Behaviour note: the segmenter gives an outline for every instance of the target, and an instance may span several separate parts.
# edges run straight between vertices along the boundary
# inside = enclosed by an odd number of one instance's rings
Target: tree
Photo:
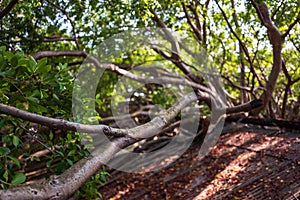
[[[299,57],[299,35],[300,7],[298,1],[247,1],[243,4],[233,1],[129,1],[125,2],[97,1],[31,1],[25,4],[14,0],[8,1],[4,0],[0,6],[1,29],[0,67],[1,71],[0,110],[2,144],[0,151],[2,166],[0,170],[2,190],[0,194],[1,199],[41,199],[56,198],[63,199],[73,195],[78,188],[84,189],[88,184],[81,187],[92,176],[91,183],[100,185],[105,179],[105,169],[99,170],[106,163],[119,151],[141,141],[151,140],[158,136],[168,142],[179,135],[185,135],[184,142],[193,141],[194,137],[199,138],[204,150],[215,142],[220,131],[217,124],[224,123],[224,114],[251,111],[251,115],[261,114],[267,118],[299,117],[299,70],[297,66]],[[29,185],[21,185],[17,187],[8,187],[13,184],[23,183],[29,177],[26,166],[32,166],[37,163],[41,163],[40,169],[48,168],[42,175],[48,178]],[[198,125],[198,120],[202,122],[193,134],[178,129],[181,123]],[[95,136],[94,141],[99,141],[99,135],[105,139],[100,146],[81,143]],[[219,86],[216,74],[220,73],[226,92]],[[89,78],[98,73],[102,73],[100,83]],[[208,117],[197,119],[197,109]],[[121,81],[130,88],[114,87]],[[188,110],[188,116],[193,118],[182,118],[184,108]],[[148,43],[148,48],[136,48],[137,45]],[[208,71],[207,64],[213,64],[215,71]],[[122,93],[134,89],[126,99]],[[181,36],[181,41],[171,32],[175,31]],[[131,34],[140,34],[133,42]],[[155,112],[158,108],[154,104],[160,104],[160,113]],[[146,27],[160,27],[154,31]],[[128,50],[120,53],[117,48]],[[89,93],[89,85],[95,93]],[[98,51],[99,47],[108,51]],[[44,152],[43,156],[38,156],[40,152]],[[130,126],[133,117],[134,125]],[[170,87],[162,87],[164,83]],[[72,105],[75,119],[72,115]],[[93,191],[97,191],[94,185]]]

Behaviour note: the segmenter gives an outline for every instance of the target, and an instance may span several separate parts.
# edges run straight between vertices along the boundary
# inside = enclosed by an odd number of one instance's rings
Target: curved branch
[[[231,78],[228,77],[224,75],[220,76],[225,79],[227,81],[234,87],[240,90],[244,91],[251,92],[251,89],[245,86],[241,86],[234,83],[231,79]]]
[[[34,184],[10,188],[9,189],[0,191],[0,199],[4,199],[8,200],[13,199],[24,199],[22,200],[31,199],[66,199],[74,193],[78,188],[82,186],[87,179],[97,172],[98,169],[104,164],[111,160],[114,155],[123,148],[128,146],[140,140],[130,137],[118,137],[108,144],[105,149],[101,148],[95,150],[90,156],[79,161],[72,166],[65,172],[61,175],[57,176],[52,176],[46,180],[42,180]],[[152,136],[155,131],[166,126],[168,124],[174,119],[181,110],[192,102],[197,100],[197,96],[192,93],[183,97],[162,115],[156,117],[148,123],[142,125],[128,130],[134,137],[142,138]],[[16,110],[10,108],[11,112],[7,112],[17,117],[22,117],[27,116],[26,119],[34,120],[36,122],[41,122],[43,119],[49,122],[57,123],[57,119],[48,118],[15,109]],[[251,109],[256,106],[261,102],[257,100],[244,105],[238,106],[233,109],[227,110],[227,113],[238,111]],[[1,104],[1,111],[4,112],[6,107]],[[67,124],[72,122],[62,121]],[[35,118],[40,119],[39,121],[36,121]]]
[[[247,112],[259,107],[263,104],[263,101],[259,99],[255,100],[236,106],[232,107],[226,109],[226,114],[229,114],[243,112]]]
[[[49,57],[68,56],[74,56],[87,58],[87,59],[92,61],[92,62],[97,68],[111,70],[109,71],[115,72],[128,78],[144,83],[172,83],[178,85],[184,85],[192,87],[199,89],[208,93],[210,93],[210,90],[206,87],[184,78],[178,78],[164,77],[151,79],[139,76],[132,73],[126,70],[121,68],[114,64],[106,63],[101,63],[93,56],[86,53],[82,51],[42,51],[32,55],[32,57],[38,60],[45,57]]]
[[[18,0],[11,0],[9,4],[2,10],[0,12],[0,19],[1,19],[11,11],[15,5],[16,4],[18,3]]]
[[[196,82],[198,82],[198,78],[196,77],[190,68],[188,68],[186,64],[181,60],[179,55],[176,56],[179,56],[175,59],[171,56],[167,55],[167,53],[160,49],[154,46],[151,48],[157,53],[166,59],[170,61],[175,65],[189,78],[193,81]]]
[[[49,180],[44,180],[34,184],[25,186],[10,188],[9,189],[0,191],[0,199],[10,200],[11,199],[24,199],[22,200],[31,199],[66,199],[74,193],[78,188],[82,186],[87,179],[97,172],[101,165],[106,163],[119,151],[123,148],[128,146],[140,140],[130,137],[118,137],[107,145],[104,150],[101,145],[101,147],[97,149],[87,158],[85,158],[76,163],[60,176],[51,176]],[[192,93],[183,97],[162,115],[155,118],[149,122],[140,126],[127,130],[135,137],[142,138],[147,137],[160,128],[161,128],[170,123],[178,114],[185,107],[192,102],[197,100],[197,96]],[[47,120],[56,121],[55,119],[47,118]],[[43,118],[38,115],[34,115],[34,117]],[[15,109],[19,112],[21,110]]]
[[[119,129],[108,127],[110,126],[102,125],[89,125],[72,122],[67,121],[62,119],[58,119],[47,117],[41,115],[35,114],[25,111],[0,103],[0,113],[6,114],[17,118],[47,126],[49,127],[61,129],[75,131],[79,132],[100,133],[98,134],[103,133],[108,135],[119,136],[124,136],[128,135],[128,131],[123,129]]]
[[[196,3],[194,7],[192,4],[189,4],[188,6],[192,12],[195,17],[195,21],[197,29],[201,32],[201,27],[200,16],[196,9],[197,6]]]
[[[263,100],[263,105],[260,107],[256,109],[251,112],[252,115],[258,115],[262,109],[266,107],[270,100],[280,72],[282,67],[282,49],[283,37],[281,33],[271,19],[268,7],[265,3],[258,4],[252,0],[251,1],[252,3],[255,8],[258,15],[263,25],[267,28],[268,36],[273,48],[273,60],[272,69],[269,75],[267,83],[265,87],[266,89],[260,98],[261,99]]]
[[[52,176],[46,180],[41,180],[33,184],[10,188],[6,190],[0,190],[0,199],[7,200],[21,199],[26,200],[32,199],[36,200],[49,199],[67,199],[90,178],[94,174],[96,173],[101,166],[103,161],[108,161],[122,148],[128,146],[136,140],[130,139],[125,140],[123,137],[117,139],[113,141],[109,147],[102,152],[96,156],[90,156],[79,161],[72,166],[66,171],[62,174],[58,176]]]
[[[284,5],[284,0],[282,0],[280,4],[281,5],[278,5],[276,9],[274,11],[271,16],[271,18],[274,22],[275,15],[279,12],[280,8]],[[285,8],[281,9],[284,10],[284,9]]]
[[[183,79],[168,77],[164,77],[152,79],[148,79],[134,74],[128,71],[121,68],[116,65],[108,63],[109,64],[101,64],[96,58],[92,56],[88,56],[88,59],[92,59],[92,61],[96,66],[97,67],[103,69],[107,69],[111,71],[116,72],[121,75],[125,76],[130,79],[145,83],[171,83],[179,85],[184,85],[199,89],[207,93],[200,93],[196,95],[199,95],[198,99],[204,101],[208,104],[209,104],[211,96],[211,91],[206,87],[188,80],[187,79]],[[43,57],[64,56],[80,56],[87,57],[86,53],[82,51],[60,51],[54,52],[50,51],[46,51],[44,52],[40,52],[32,56],[34,57],[38,59],[39,59]],[[237,112],[241,112],[241,110],[238,110],[234,111],[230,111],[230,113]],[[250,111],[248,110],[243,110],[246,111]],[[235,109],[230,109],[233,110]]]
[[[164,83],[169,83],[177,85],[183,85],[188,86],[199,89],[202,91],[206,92],[209,94],[212,92],[206,87],[184,78],[179,78],[165,77],[151,78],[151,79],[136,75],[128,71],[118,67],[117,65],[111,64],[101,64],[101,65],[97,67],[110,70],[133,80],[135,80],[144,83],[155,83],[159,84]]]

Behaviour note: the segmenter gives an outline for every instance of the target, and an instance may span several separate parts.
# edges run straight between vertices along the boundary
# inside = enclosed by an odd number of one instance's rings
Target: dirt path
[[[121,199],[153,200],[174,199],[187,200],[192,199],[196,200],[203,199],[218,199],[222,200],[229,199],[273,199],[300,199],[300,133],[287,133],[273,134],[276,132],[256,130],[254,131],[248,131],[228,133],[221,136],[218,143],[205,158],[199,161],[197,158],[199,147],[191,149],[187,152],[178,160],[162,170],[157,172],[133,173],[132,174],[114,171],[105,186],[100,188],[103,198],[112,200]]]

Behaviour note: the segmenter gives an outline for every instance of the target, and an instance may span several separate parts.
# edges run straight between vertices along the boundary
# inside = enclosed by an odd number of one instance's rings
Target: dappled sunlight
[[[253,157],[256,153],[252,152],[244,152],[246,153],[241,154],[234,160],[228,164],[229,165],[225,167],[225,169],[216,174],[215,178],[207,184],[206,188],[197,195],[194,199],[205,199],[209,197],[214,195],[214,194],[223,190],[232,190],[232,185],[234,185],[238,184],[238,174],[246,169],[249,158]],[[241,163],[237,165],[236,166],[237,159]]]
[[[290,137],[288,138],[284,135],[275,136],[262,133],[263,129],[256,129],[259,131],[227,133],[221,136],[217,144],[206,157],[199,161],[197,158],[197,148],[191,149],[175,162],[167,168],[156,173],[149,172],[138,174],[120,174],[116,182],[111,182],[101,190],[106,198],[118,197],[122,195],[119,199],[125,199],[133,196],[137,196],[141,199],[178,199],[193,198],[194,200],[211,199],[260,199],[261,196],[268,196],[274,198],[279,195],[280,197],[288,196],[291,192],[296,194],[299,174],[300,154],[300,145],[298,137]],[[108,194],[112,193],[105,190],[106,187],[113,188],[120,188],[111,196]],[[297,162],[292,162],[289,158],[293,158]],[[130,183],[134,183],[134,187],[129,187]],[[280,194],[274,192],[283,190]]]
[[[290,0],[264,1],[260,0],[192,1],[186,0],[178,1],[137,0],[133,1],[53,0],[21,2],[17,0],[0,0],[0,199],[10,200],[21,199],[124,199],[153,200],[218,199],[222,200],[247,199],[300,199],[300,140],[299,134],[300,126],[300,70],[299,66],[300,50],[300,1]]]

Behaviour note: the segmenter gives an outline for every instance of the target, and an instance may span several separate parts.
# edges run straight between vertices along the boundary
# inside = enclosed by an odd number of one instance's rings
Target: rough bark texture
[[[263,25],[267,28],[268,36],[273,48],[273,63],[271,72],[269,75],[268,80],[266,84],[265,89],[260,99],[264,100],[263,101],[263,105],[260,107],[256,109],[251,112],[252,115],[258,115],[266,106],[269,102],[272,96],[272,94],[280,72],[281,70],[282,64],[281,59],[282,61],[282,52],[281,54],[282,48],[283,38],[282,34],[278,29],[274,23],[272,21],[270,15],[269,10],[266,4],[264,3],[257,5],[255,2],[254,5],[261,21]]]

